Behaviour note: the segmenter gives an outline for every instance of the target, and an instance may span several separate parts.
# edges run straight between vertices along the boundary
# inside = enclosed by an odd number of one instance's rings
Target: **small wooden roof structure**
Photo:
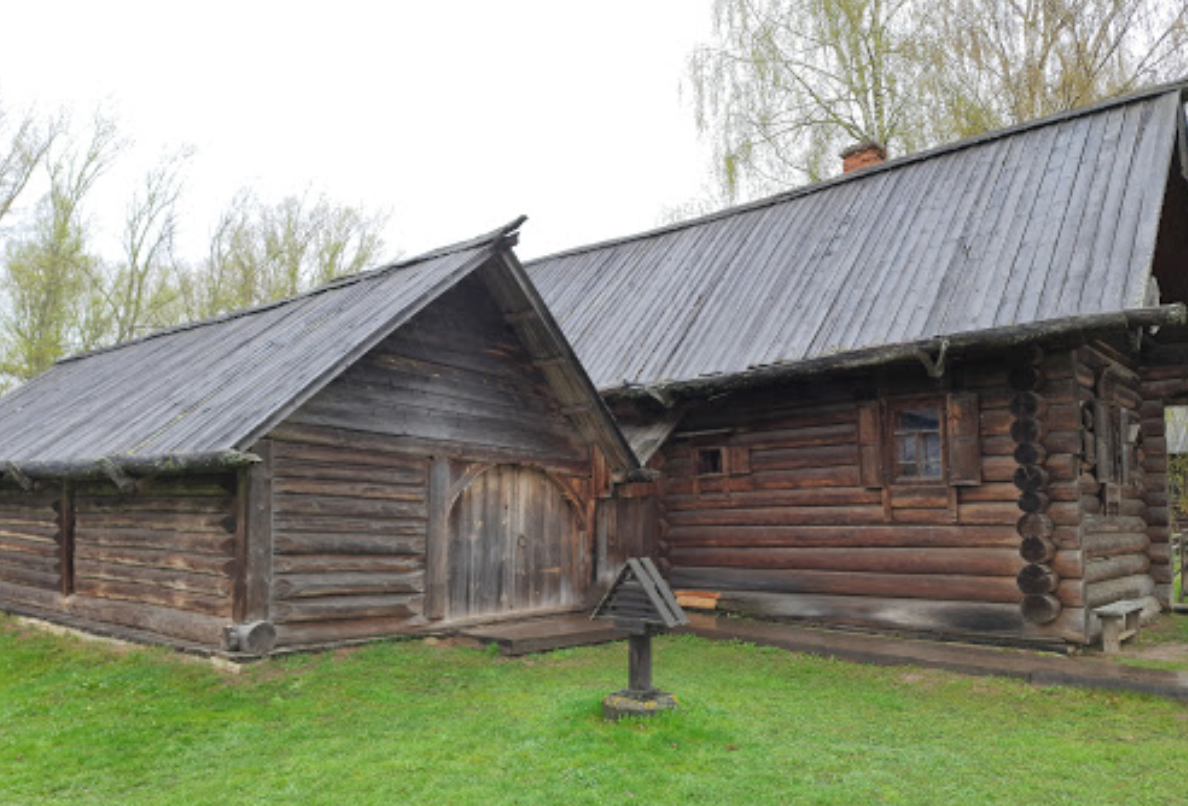
[[[289,299],[154,333],[141,339],[65,359],[0,400],[0,472],[19,480],[26,477],[109,477],[120,472],[162,471],[236,466],[253,460],[243,452],[373,347],[463,279],[481,268],[493,297],[558,396],[566,414],[584,436],[601,448],[614,468],[628,470],[639,466],[633,453],[512,251],[523,217],[485,235],[378,269],[351,276]]]
[[[631,629],[661,628],[672,629],[689,623],[686,615],[651,559],[645,557],[628,559],[611,586],[593,612],[591,618],[613,620],[622,628]]]
[[[1188,167],[1182,84],[1162,86],[906,157],[691,221],[546,257],[526,266],[598,387],[605,393],[629,395],[708,388],[723,381],[883,363],[946,347],[951,351],[996,340],[1008,344],[1044,334],[1048,322],[1058,331],[1177,322],[1185,311],[1158,308],[1151,281],[1164,198],[1173,166]],[[1145,308],[1145,318],[1121,314]]]

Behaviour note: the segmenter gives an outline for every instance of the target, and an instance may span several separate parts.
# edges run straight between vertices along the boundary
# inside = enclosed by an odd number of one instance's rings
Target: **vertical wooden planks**
[[[450,547],[449,542],[451,538],[449,528],[451,476],[449,460],[443,456],[436,456],[431,459],[428,490],[428,520],[427,524],[425,614],[430,620],[441,620],[445,615],[449,594],[447,587],[449,576],[447,565]]]
[[[239,484],[240,506],[238,517],[247,521],[239,525],[244,543],[242,573],[242,611],[239,615],[244,623],[269,620],[273,569],[273,456],[272,441],[262,439],[253,449],[262,461],[241,472],[241,479]]]
[[[884,464],[882,430],[882,414],[880,400],[860,402],[857,407],[858,417],[858,436],[861,485],[868,488],[881,488],[884,484]]]

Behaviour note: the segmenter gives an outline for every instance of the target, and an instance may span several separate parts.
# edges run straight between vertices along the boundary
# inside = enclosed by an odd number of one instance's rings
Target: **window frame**
[[[695,454],[695,477],[700,478],[715,478],[729,475],[727,464],[727,449],[723,446],[712,445],[708,446],[694,446]],[[702,454],[716,453],[718,470],[714,471],[702,472]]]
[[[949,467],[948,452],[949,448],[947,399],[943,394],[890,399],[886,401],[884,439],[885,471],[889,484],[897,486],[944,485],[948,483]],[[899,444],[899,420],[902,413],[913,410],[934,410],[937,415],[937,433],[939,437],[939,474],[932,476],[902,476],[898,450]],[[910,433],[934,433],[918,431]]]

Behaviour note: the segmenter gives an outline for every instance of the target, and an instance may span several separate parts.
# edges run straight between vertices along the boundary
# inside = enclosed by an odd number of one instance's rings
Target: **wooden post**
[[[245,516],[246,522],[238,524],[242,559],[242,605],[236,608],[236,620],[242,622],[268,621],[270,615],[273,553],[272,502],[273,451],[271,441],[263,440],[254,447],[261,461],[247,469],[239,486],[237,516]]]
[[[633,634],[629,636],[629,690],[638,694],[644,694],[652,691],[652,645],[650,632],[646,631],[640,634]]]
[[[75,531],[74,494],[72,484],[68,481],[62,481],[62,489],[61,504],[59,514],[59,561],[60,591],[63,596],[71,596],[74,591],[74,545]]]
[[[425,595],[425,618],[436,620],[446,617],[446,608],[448,569],[448,546],[449,534],[448,523],[450,507],[451,469],[449,458],[437,456],[432,459],[429,473]]]

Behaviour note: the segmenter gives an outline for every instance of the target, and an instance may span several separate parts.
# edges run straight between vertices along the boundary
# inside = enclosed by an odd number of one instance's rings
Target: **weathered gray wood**
[[[243,555],[242,579],[243,605],[240,619],[246,622],[266,622],[270,617],[271,590],[273,574],[272,563],[274,550],[273,495],[274,472],[273,443],[269,440],[261,440],[254,448],[262,462],[247,470],[242,487],[245,495],[244,510],[247,522],[244,532],[245,545]]]

